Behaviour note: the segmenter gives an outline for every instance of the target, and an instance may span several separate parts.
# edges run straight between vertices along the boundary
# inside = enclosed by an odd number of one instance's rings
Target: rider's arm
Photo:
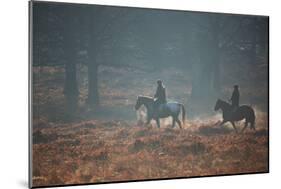
[[[232,101],[234,97],[234,92],[233,92],[231,97],[229,101]]]

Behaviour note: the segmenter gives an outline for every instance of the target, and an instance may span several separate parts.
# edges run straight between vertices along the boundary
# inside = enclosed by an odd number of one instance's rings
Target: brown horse
[[[233,108],[232,108],[231,104],[228,103],[222,100],[218,99],[215,106],[214,110],[216,111],[220,109],[222,110],[223,116],[223,120],[220,126],[229,121],[233,126],[237,134],[237,130],[234,122],[237,121],[239,121],[245,119],[245,125],[241,132],[241,133],[245,130],[248,125],[248,123],[252,124],[250,125],[251,129],[255,130],[255,113],[252,107],[245,105],[239,106],[235,112],[233,112]]]
[[[160,111],[157,111],[156,115],[154,112],[155,111],[153,107],[154,103],[154,99],[152,97],[142,96],[138,96],[135,108],[137,110],[143,105],[146,107],[147,111],[147,120],[146,124],[149,124],[152,119],[155,119],[157,123],[158,128],[160,128],[160,118],[165,118],[171,116],[172,116],[172,127],[176,126],[175,125],[175,123],[176,121],[181,129],[182,127],[181,123],[178,117],[180,113],[181,109],[182,111],[182,120],[184,125],[185,115],[185,109],[183,104],[176,102],[169,102],[165,104],[161,104],[160,107]]]

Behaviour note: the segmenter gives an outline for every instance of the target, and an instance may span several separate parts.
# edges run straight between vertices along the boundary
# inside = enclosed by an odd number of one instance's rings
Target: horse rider
[[[234,89],[232,95],[230,99],[232,105],[232,109],[234,113],[235,112],[239,106],[239,101],[240,95],[239,91],[238,87],[239,89],[238,85],[234,85]]]
[[[165,86],[164,86],[162,81],[161,80],[157,80],[157,88],[156,92],[154,96],[154,108],[153,106],[154,110],[154,111],[155,115],[158,111],[155,111],[155,110],[159,110],[158,109],[160,105],[161,104],[165,104],[167,102],[166,97],[166,91]]]

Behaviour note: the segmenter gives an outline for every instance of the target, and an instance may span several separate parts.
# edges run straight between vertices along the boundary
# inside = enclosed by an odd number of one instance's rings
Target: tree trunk
[[[269,18],[267,18],[266,25],[265,26],[266,28],[265,32],[266,30],[265,35],[265,43],[264,41],[265,45],[265,52],[264,50],[265,55],[267,64],[268,62],[267,63],[269,56]]]
[[[251,29],[250,38],[250,42],[251,48],[249,54],[250,57],[249,58],[251,64],[256,64],[257,62],[257,51],[256,53],[257,49],[257,31],[256,33],[257,28],[256,23],[257,25],[257,19],[254,19],[252,22]]]
[[[220,64],[218,63],[217,62],[214,66],[214,74],[213,85],[214,89],[217,94],[220,94],[221,90],[221,86],[220,75],[221,70],[220,72]]]
[[[71,18],[70,13],[72,12],[69,8],[68,11],[63,13],[66,15],[65,26],[62,32],[64,32],[62,34],[64,42],[64,57],[66,61],[65,64],[65,77],[64,92],[66,103],[66,109],[69,114],[69,119],[73,119],[77,109],[78,105],[78,97],[79,95],[77,79],[76,67],[76,63],[77,59],[76,52],[77,40],[76,42],[77,37],[75,28],[77,27],[77,20]]]
[[[213,78],[213,89],[215,90],[215,94],[219,95],[221,92],[221,72],[220,68],[221,56],[219,44],[219,41],[215,42],[218,44],[214,44],[214,51],[213,64],[212,62],[213,66],[213,71],[214,69],[213,75],[214,73]]]
[[[76,64],[72,61],[74,60],[68,60],[70,61],[66,63],[65,68],[65,81],[64,92],[66,100],[66,104],[67,110],[71,112],[75,112],[77,108],[78,102],[78,92],[77,79],[76,68]]]
[[[190,110],[189,115],[194,116],[200,115],[203,114],[210,112],[209,110],[211,109],[214,103],[215,97],[216,95],[214,87],[215,82],[214,75],[217,74],[214,69],[215,65],[211,64],[214,62],[210,59],[209,59],[207,54],[203,53],[202,53],[199,61],[193,65],[193,78],[191,95],[190,100]]]
[[[99,107],[99,100],[98,83],[98,64],[93,63],[89,63],[88,66],[88,97],[87,101],[91,107]]]
[[[216,99],[220,93],[221,82],[220,84],[220,58],[219,35],[219,29],[218,20],[214,20],[212,25],[210,25],[210,32],[202,34],[198,38],[197,44],[198,44],[197,50],[198,54],[198,62],[193,65],[193,75],[192,90],[190,100],[190,106],[192,109],[190,113],[194,115],[198,115],[210,112],[210,109],[212,109]]]
[[[209,99],[210,95],[216,95],[220,93],[220,89],[221,85],[220,80],[220,50],[218,45],[218,41],[205,41],[201,47],[200,59],[198,62],[193,65],[193,72],[192,93],[191,95],[195,98],[205,98]]]
[[[214,32],[212,34],[210,47],[208,48],[213,49],[210,51],[214,54],[213,55],[210,61],[211,61],[213,71],[212,86],[214,91],[214,95],[217,97],[218,97],[221,91],[220,71],[221,52],[220,41],[220,34],[221,30],[220,23],[221,22],[220,18],[216,17],[215,17],[213,21],[213,23],[211,27],[213,29],[210,31]]]

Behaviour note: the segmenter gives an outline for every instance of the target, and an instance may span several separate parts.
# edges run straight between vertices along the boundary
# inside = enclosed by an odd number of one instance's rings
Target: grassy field
[[[235,134],[232,128],[227,126],[223,127],[213,126],[216,122],[210,121],[203,123],[187,123],[182,130],[177,128],[171,129],[171,125],[166,125],[159,129],[155,125],[146,127],[137,125],[133,122],[125,122],[119,121],[103,122],[92,120],[69,124],[47,125],[34,131],[33,160],[33,181],[35,186],[39,185],[58,184],[70,184],[127,180],[198,176],[222,174],[248,173],[253,172],[264,172],[268,170],[268,132],[266,128],[267,122],[267,118],[263,116],[257,123],[257,131],[253,132],[248,130],[243,134]]]
[[[267,96],[265,82],[258,87],[250,88],[251,84],[244,82],[244,88],[242,94],[243,101],[247,101],[249,96],[247,90],[256,95],[250,103],[257,101],[254,107],[256,112],[256,132],[246,129],[244,134],[236,134],[231,126],[227,124],[221,128],[215,124],[221,119],[221,115],[214,112],[210,116],[190,119],[187,114],[186,123],[181,131],[178,127],[171,129],[171,120],[167,119],[161,121],[161,129],[156,128],[155,122],[145,127],[137,118],[142,119],[143,110],[137,115],[133,109],[137,94],[152,95],[155,89],[155,81],[159,76],[170,74],[168,78],[174,78],[166,82],[169,98],[174,99],[186,104],[191,90],[191,78],[181,70],[168,70],[157,74],[143,70],[105,67],[100,68],[100,79],[99,83],[101,98],[101,108],[99,113],[89,110],[85,104],[87,84],[84,67],[79,68],[80,101],[76,119],[70,122],[64,120],[65,115],[63,91],[63,83],[64,79],[63,68],[34,68],[33,143],[33,186],[49,185],[72,184],[160,178],[184,177],[225,174],[264,172],[268,171],[268,115],[266,110]],[[231,88],[224,87],[224,95],[229,97]],[[243,128],[243,122],[237,123],[239,129]],[[223,85],[232,87],[230,82]],[[178,83],[185,83],[179,86]]]

